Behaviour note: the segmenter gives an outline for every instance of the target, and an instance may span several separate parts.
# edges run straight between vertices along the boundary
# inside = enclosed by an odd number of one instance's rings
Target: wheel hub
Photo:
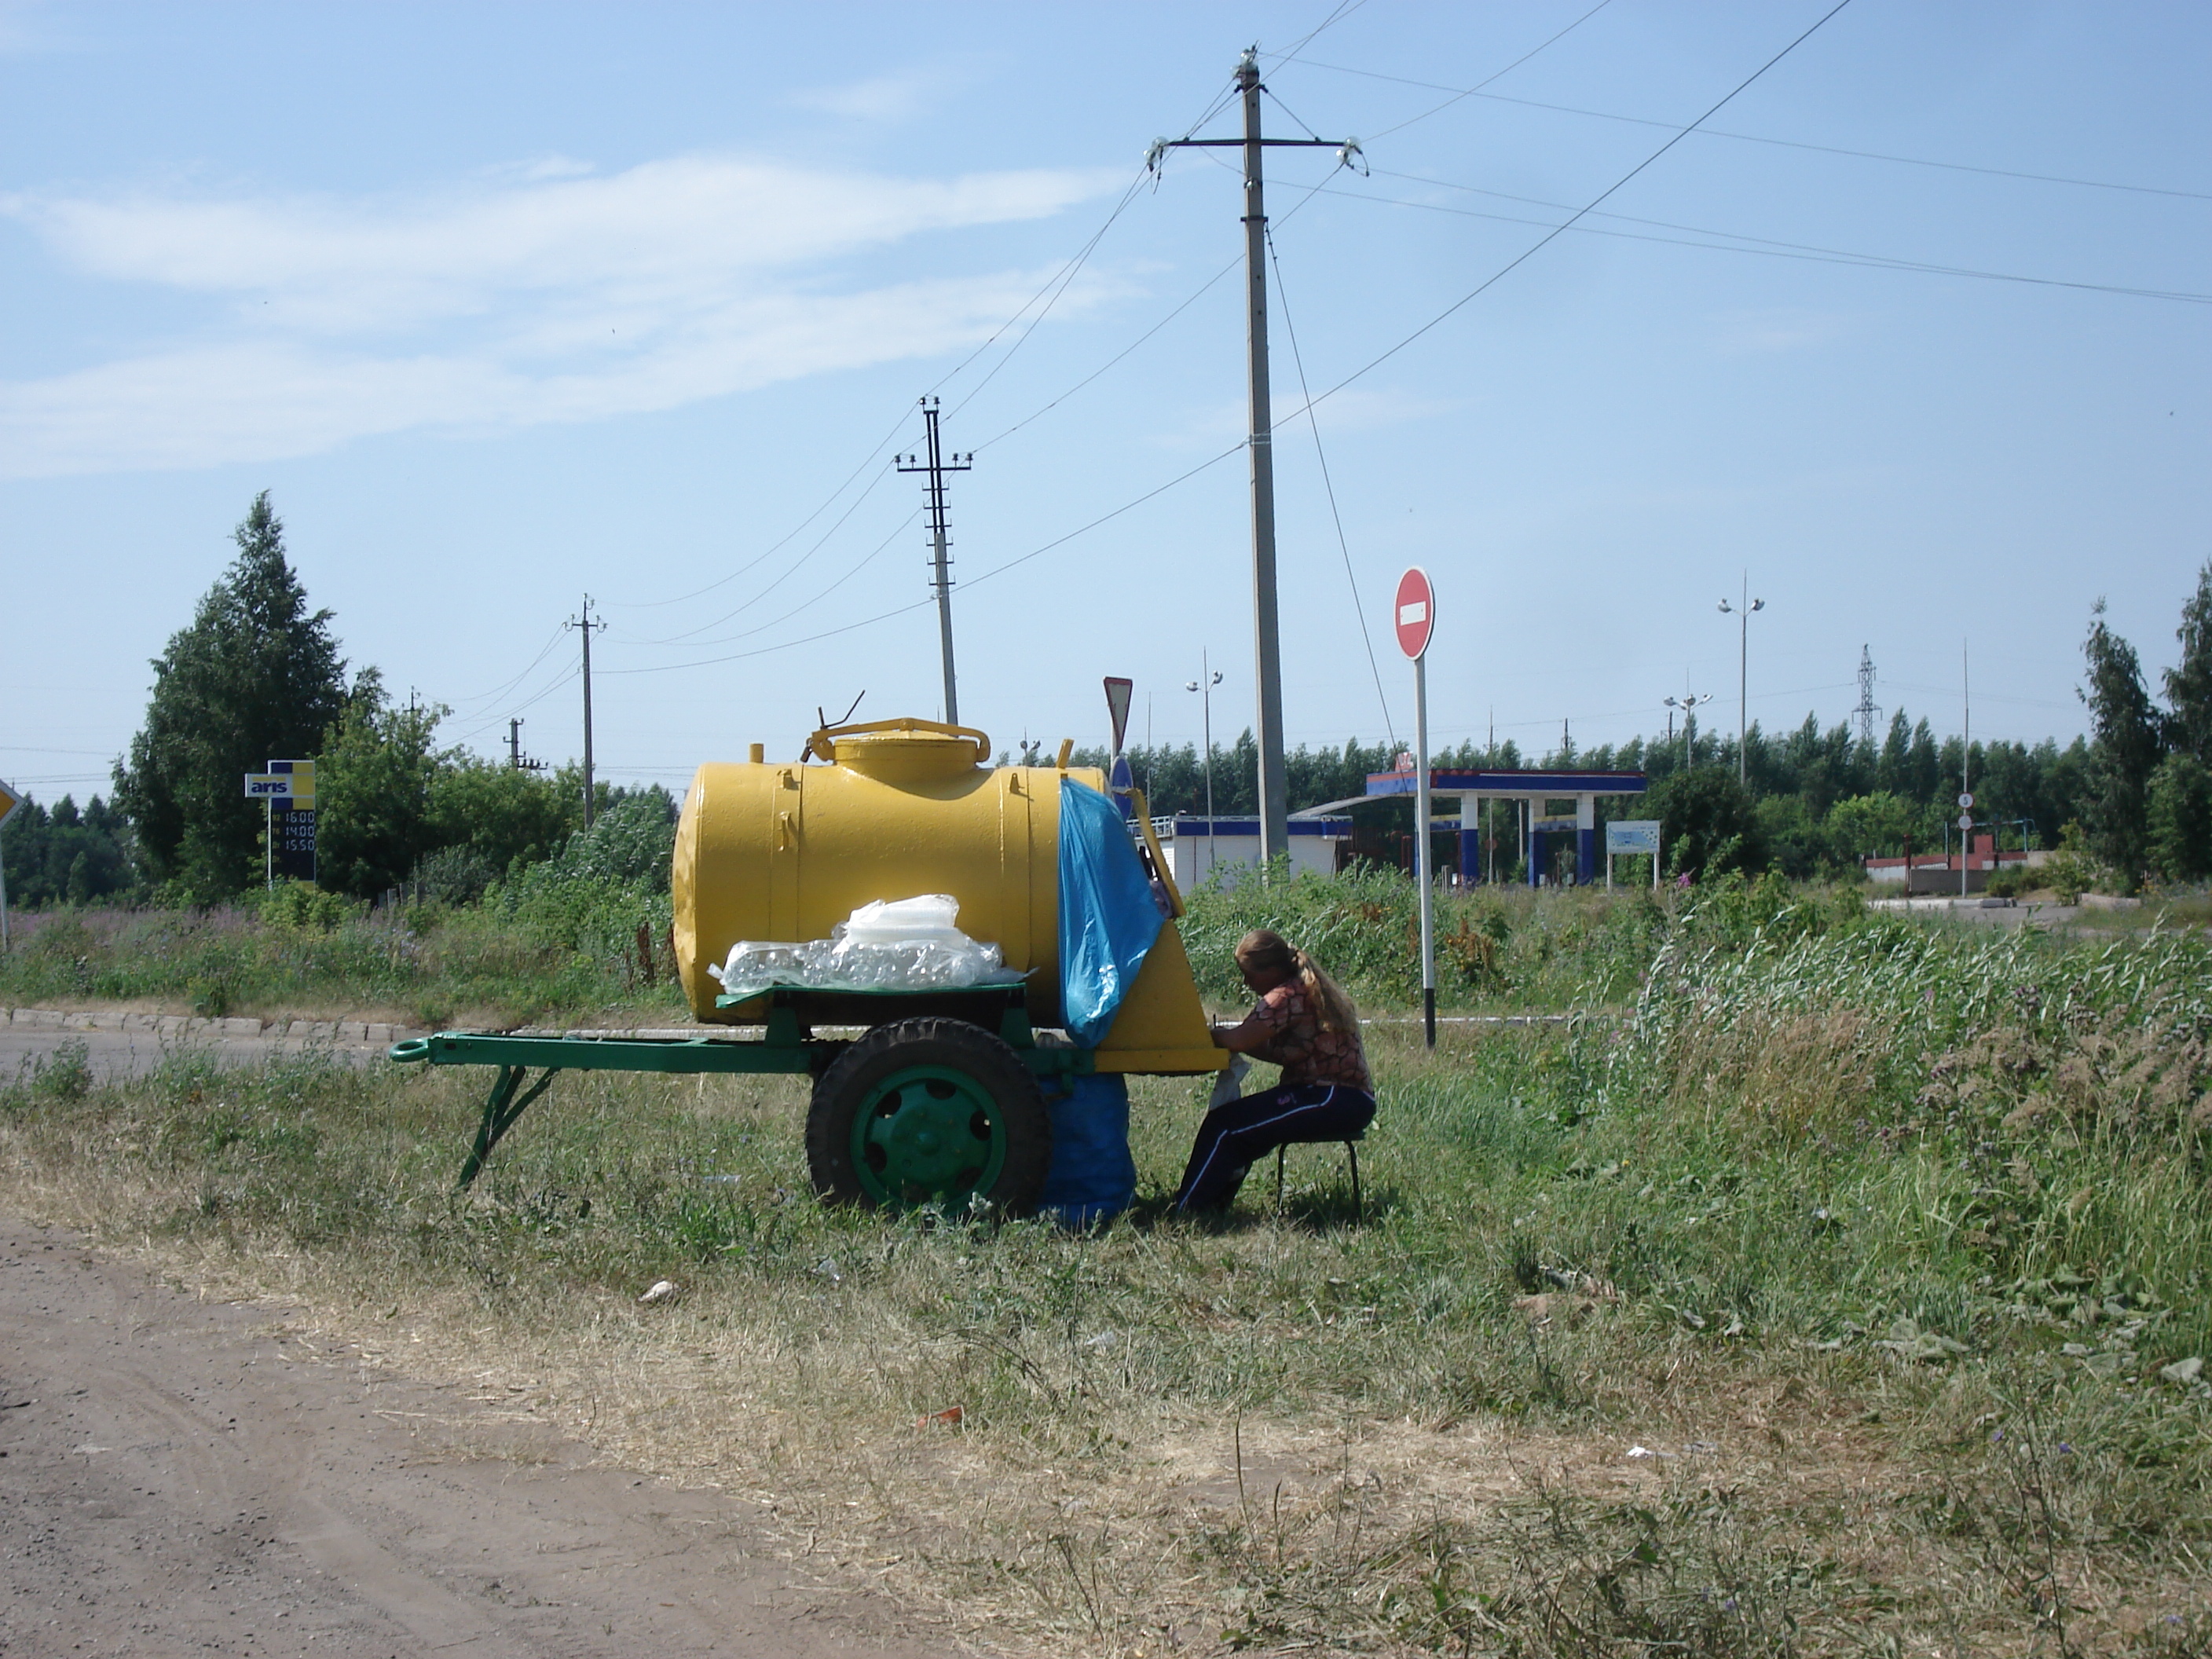
[[[896,1206],[955,1201],[991,1187],[1004,1164],[1006,1137],[999,1110],[988,1091],[962,1072],[948,1067],[922,1066],[886,1078],[866,1103],[854,1121],[854,1164],[862,1185],[878,1202]]]

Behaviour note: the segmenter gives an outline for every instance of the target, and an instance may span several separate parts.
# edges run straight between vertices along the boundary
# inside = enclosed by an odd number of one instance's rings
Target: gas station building
[[[1456,818],[1462,879],[1472,884],[1492,867],[1482,848],[1484,802],[1508,802],[1510,813],[1489,815],[1504,865],[1525,855],[1528,884],[1540,885],[1560,843],[1553,837],[1573,836],[1575,883],[1585,885],[1600,878],[1601,854],[1595,806],[1598,799],[1640,796],[1649,788],[1644,774],[1631,771],[1529,770],[1472,770],[1431,769],[1432,824],[1448,831]],[[1364,796],[1329,803],[1292,815],[1294,819],[1339,813],[1349,806],[1387,799],[1411,799],[1418,792],[1417,775],[1411,769],[1369,775]]]

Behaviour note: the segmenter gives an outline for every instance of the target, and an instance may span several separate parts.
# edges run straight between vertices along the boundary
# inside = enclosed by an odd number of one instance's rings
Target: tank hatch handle
[[[827,726],[816,730],[809,738],[803,755],[828,762],[835,761],[835,742],[837,738],[884,732],[921,732],[971,739],[975,748],[975,764],[988,765],[991,743],[987,733],[977,728],[909,717],[867,722]]]

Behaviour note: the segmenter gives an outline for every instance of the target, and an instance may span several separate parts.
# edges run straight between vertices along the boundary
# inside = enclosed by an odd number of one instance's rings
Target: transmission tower
[[[1858,670],[1859,701],[1853,711],[1858,721],[1859,742],[1863,747],[1872,748],[1874,742],[1874,723],[1875,717],[1884,711],[1873,701],[1875,679],[1875,669],[1871,659],[1869,647],[1863,643],[1862,659]]]

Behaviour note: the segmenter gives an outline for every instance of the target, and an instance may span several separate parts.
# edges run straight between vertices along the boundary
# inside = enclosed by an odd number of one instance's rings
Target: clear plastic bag
[[[742,1000],[779,987],[831,990],[916,991],[1018,982],[1023,975],[1005,968],[1000,946],[972,939],[957,927],[957,901],[948,895],[927,895],[907,900],[871,902],[835,928],[830,939],[799,942],[742,941],[733,946],[725,963],[708,969],[722,985],[724,997]]]

